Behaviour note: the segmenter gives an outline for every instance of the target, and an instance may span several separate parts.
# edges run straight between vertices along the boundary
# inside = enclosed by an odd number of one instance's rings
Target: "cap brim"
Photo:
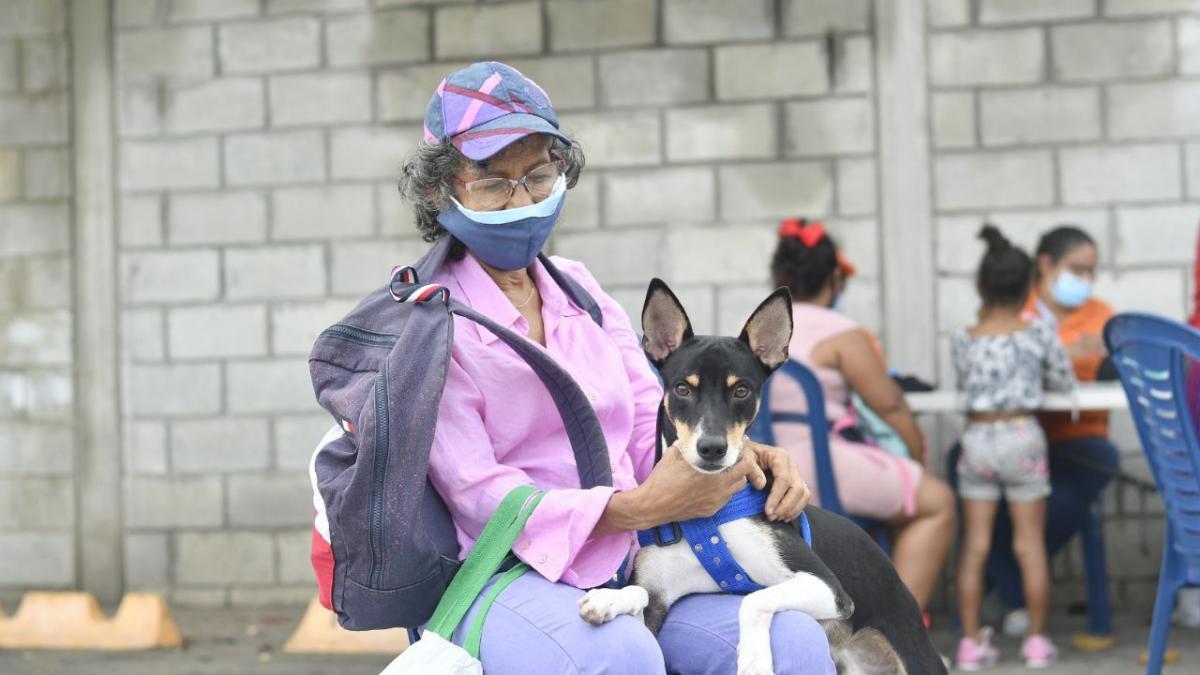
[[[542,133],[554,136],[567,143],[571,142],[567,136],[543,118],[527,113],[510,113],[473,128],[452,138],[451,141],[460,152],[469,159],[477,161],[489,158],[496,154],[512,143],[531,134]]]

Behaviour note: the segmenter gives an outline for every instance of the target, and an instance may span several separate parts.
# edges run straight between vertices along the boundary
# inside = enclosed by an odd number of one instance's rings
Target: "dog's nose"
[[[702,459],[710,461],[721,459],[726,454],[728,446],[725,438],[714,436],[703,436],[697,442],[697,450]]]

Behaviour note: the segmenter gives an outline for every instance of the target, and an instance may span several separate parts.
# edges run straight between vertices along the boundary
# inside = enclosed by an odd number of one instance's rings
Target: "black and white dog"
[[[839,673],[930,675],[947,671],[923,626],[918,606],[888,559],[870,537],[849,520],[811,506],[806,509],[812,533],[812,548],[806,544],[794,523],[772,522],[761,514],[721,524],[718,530],[734,557],[753,581],[765,587],[746,595],[739,612],[738,674],[742,675],[773,673],[770,628],[774,613],[785,610],[801,610],[821,622],[827,634]],[[793,327],[790,295],[786,289],[776,290],[750,317],[739,338],[694,335],[682,305],[661,279],[651,281],[643,311],[644,350],[663,376],[665,392],[659,415],[661,448],[677,443],[685,460],[697,471],[714,474],[738,463],[746,431],[758,413],[760,394],[769,374],[786,361]],[[593,624],[604,623],[623,613],[643,616],[648,628],[657,634],[671,605],[687,594],[722,592],[684,541],[640,549],[629,585],[622,589],[594,589],[581,599],[581,616]]]

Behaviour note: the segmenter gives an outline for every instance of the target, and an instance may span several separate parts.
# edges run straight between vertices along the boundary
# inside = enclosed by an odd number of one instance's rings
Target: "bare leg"
[[[954,495],[945,482],[927,472],[923,476],[916,495],[917,511],[912,518],[902,517],[894,521],[893,563],[901,579],[915,598],[922,611],[926,607],[946,559],[953,538],[955,525],[955,510]]]
[[[958,599],[960,619],[965,636],[978,641],[980,630],[980,611],[982,599],[982,582],[983,570],[990,546],[994,521],[998,506],[998,500],[984,500],[962,499],[964,531],[956,576],[956,594]]]
[[[1030,620],[1029,635],[1043,634],[1050,593],[1050,580],[1044,539],[1046,499],[1039,499],[1033,501],[1009,503],[1009,512],[1014,525],[1013,550],[1021,572],[1024,593]]]

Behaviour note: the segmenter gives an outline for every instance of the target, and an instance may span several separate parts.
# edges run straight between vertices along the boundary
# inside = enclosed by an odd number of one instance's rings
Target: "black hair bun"
[[[990,223],[985,223],[978,236],[986,242],[988,251],[999,251],[1007,249],[1011,247],[1011,243],[996,226]]]

